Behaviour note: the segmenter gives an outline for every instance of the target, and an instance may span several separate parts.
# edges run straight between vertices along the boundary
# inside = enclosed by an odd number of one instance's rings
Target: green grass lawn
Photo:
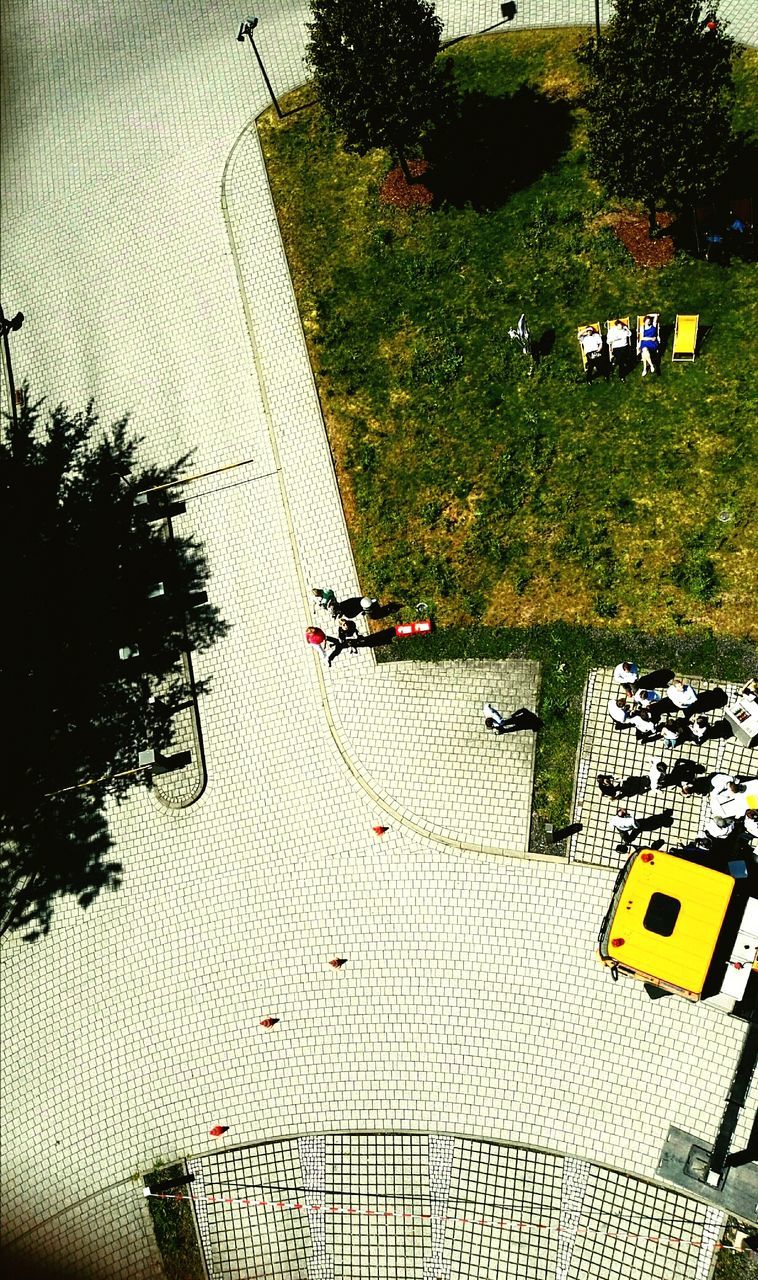
[[[428,601],[442,630],[430,644],[404,647],[402,657],[527,654],[546,661],[536,796],[537,813],[563,823],[568,815],[581,688],[588,664],[628,656],[720,676],[743,675],[757,631],[755,533],[751,524],[755,485],[755,266],[737,260],[727,269],[680,254],[656,271],[636,266],[607,223],[611,207],[586,174],[581,86],[573,52],[585,33],[562,30],[512,33],[461,41],[444,54],[461,94],[461,125],[428,146],[441,199],[432,211],[407,212],[381,205],[378,192],[391,163],[385,152],[349,157],[314,105],[279,123],[269,113],[259,122],[262,142],[321,400],[363,589],[378,596]],[[695,365],[673,366],[665,354],[661,379],[583,384],[576,324],[649,309],[660,310],[664,327],[679,313],[698,312],[708,333]],[[546,352],[533,376],[506,334],[523,309]],[[749,90],[758,62],[751,50],[736,63],[741,128],[749,127]],[[314,96],[307,85],[284,105],[301,106]],[[734,639],[719,646],[711,631]]]

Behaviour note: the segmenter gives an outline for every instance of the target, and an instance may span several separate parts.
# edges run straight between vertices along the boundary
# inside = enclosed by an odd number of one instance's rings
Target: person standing
[[[629,709],[625,698],[618,698],[610,697],[607,709],[609,717],[614,721],[614,728],[618,730],[625,726],[629,726],[631,718]]]
[[[698,745],[702,744],[707,738],[710,727],[708,720],[703,714],[694,718],[689,725],[689,733]]]
[[[683,710],[687,718],[693,714],[692,708],[697,701],[697,691],[681,677],[676,677],[667,688],[665,697],[679,710]]]
[[[619,833],[621,843],[615,847],[615,852],[624,852],[630,848],[640,835],[640,828],[636,816],[623,807],[619,807],[615,816],[610,819],[609,825]]]
[[[651,740],[659,736],[659,730],[657,724],[654,722],[650,711],[646,709],[638,709],[632,717],[630,722],[635,728],[637,741],[642,741]]]
[[[635,691],[633,695],[633,702],[643,709],[651,709],[655,703],[661,701],[661,696],[656,690],[643,688]]]
[[[313,588],[312,593],[315,598],[317,603],[328,612],[335,619],[338,615],[338,602],[335,594],[333,590],[329,588],[323,589]]]
[[[602,796],[609,799],[616,799],[622,793],[622,788],[613,775],[602,774],[598,774],[596,782]]]
[[[630,693],[639,680],[639,669],[636,664],[629,662],[620,662],[614,669],[612,679],[617,683],[621,685]]]
[[[742,817],[748,808],[746,785],[730,775],[716,774],[711,781],[710,809],[714,816],[732,819]]]
[[[668,719],[661,729],[662,745],[668,749],[672,749],[681,743],[686,726],[684,722]]]
[[[649,785],[649,791],[655,791],[663,788],[668,784],[670,771],[667,763],[661,759],[653,761],[650,767],[648,775]]]

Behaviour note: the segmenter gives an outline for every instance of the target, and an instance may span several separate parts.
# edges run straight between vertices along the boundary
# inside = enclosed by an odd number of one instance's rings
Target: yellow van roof
[[[701,992],[734,887],[732,877],[678,857],[656,851],[640,850],[631,864],[618,896],[616,908],[604,939],[604,951],[611,960],[694,994]],[[658,930],[672,928],[668,937]]]

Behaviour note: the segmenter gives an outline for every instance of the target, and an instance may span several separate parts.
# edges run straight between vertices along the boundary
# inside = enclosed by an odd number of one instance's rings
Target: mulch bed
[[[673,259],[675,252],[674,242],[670,235],[662,235],[658,238],[650,240],[647,217],[628,213],[609,216],[608,220],[618,238],[633,258],[637,265],[655,267],[665,266]],[[662,213],[658,215],[658,224],[662,227],[668,227],[675,221],[672,214]]]
[[[382,203],[404,209],[427,208],[433,203],[433,194],[420,179],[429,169],[429,163],[424,160],[408,160],[408,167],[414,179],[413,183],[409,184],[399,166],[392,169],[387,175],[380,189],[379,198]]]

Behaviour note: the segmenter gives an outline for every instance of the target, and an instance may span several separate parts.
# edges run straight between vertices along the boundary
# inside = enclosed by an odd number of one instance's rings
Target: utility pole
[[[595,14],[596,36],[598,42],[600,39],[600,0],[595,0]]]
[[[259,21],[258,17],[250,17],[241,22],[237,38],[239,42],[244,42],[245,36],[249,38],[270,97],[279,119],[283,118],[284,114],[275,95],[270,81],[253,36],[253,32],[257,26]]]
[[[9,333],[20,329],[24,319],[23,313],[19,312],[10,319],[6,319],[0,305],[0,332],[2,336],[3,354],[11,408],[11,412],[14,424],[17,425],[18,418],[15,385],[14,384],[11,359],[10,346],[8,339]]]

